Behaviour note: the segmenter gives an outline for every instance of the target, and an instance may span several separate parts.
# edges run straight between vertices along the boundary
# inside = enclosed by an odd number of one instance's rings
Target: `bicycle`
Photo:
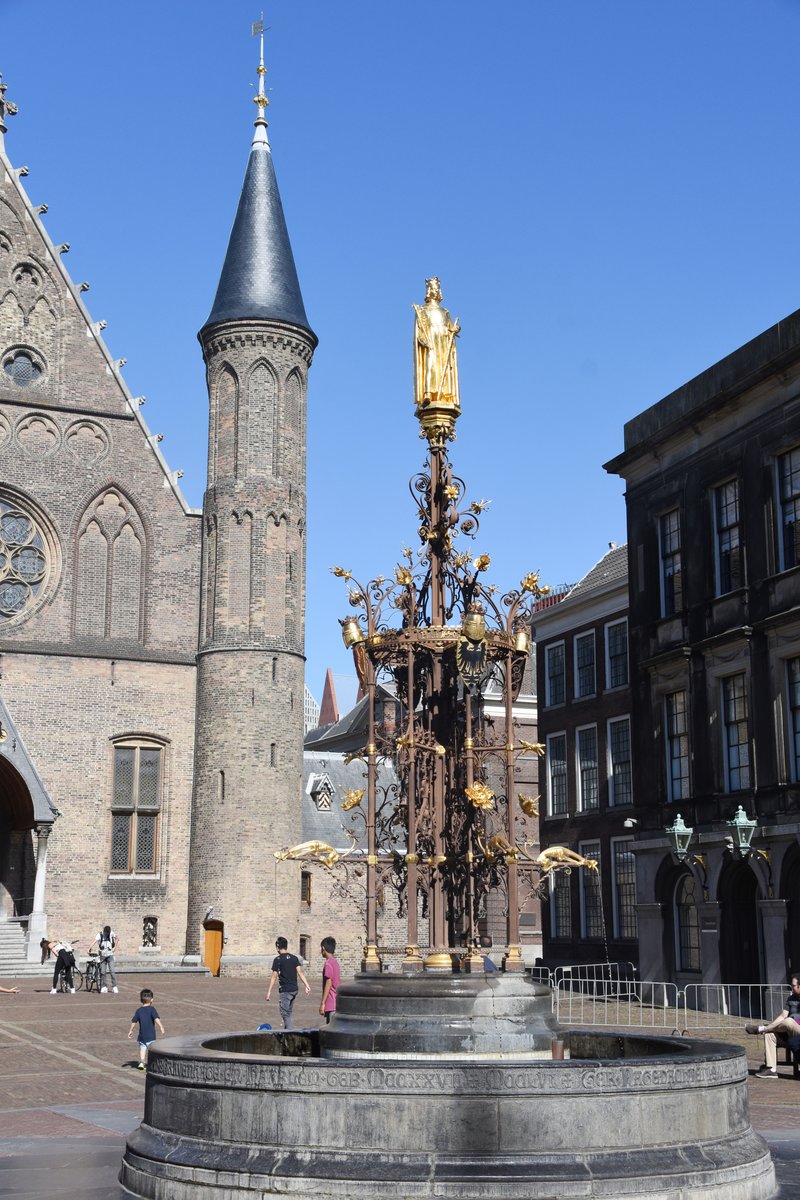
[[[85,967],[84,978],[87,992],[91,992],[94,988],[100,994],[102,983],[102,969],[100,959],[95,955],[91,953]]]
[[[76,965],[72,970],[73,988],[76,993],[83,988],[84,982],[84,976],[82,971]],[[67,982],[66,973],[63,969],[59,974],[57,988],[59,992],[71,992]]]

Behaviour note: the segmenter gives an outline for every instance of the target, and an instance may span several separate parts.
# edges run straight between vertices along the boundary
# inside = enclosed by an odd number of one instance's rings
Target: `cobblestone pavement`
[[[64,1200],[121,1200],[124,1194],[115,1181],[126,1134],[141,1120],[145,1076],[136,1069],[137,1045],[126,1036],[141,986],[150,986],[167,1035],[255,1029],[262,1022],[280,1026],[276,994],[267,1006],[263,980],[210,979],[202,976],[155,975],[151,977],[120,975],[120,994],[49,994],[49,979],[23,979],[19,996],[0,995],[0,1196],[23,1200],[55,1194]],[[778,1081],[749,1079],[751,1122],[770,1145],[781,1185],[781,1200],[800,1200],[800,1081],[793,1080],[790,1067],[780,1065]],[[299,996],[294,1010],[297,1028],[318,1025],[319,973],[310,975],[311,997]],[[742,1036],[752,1068],[760,1064],[761,1038]],[[16,981],[2,980],[9,987]]]

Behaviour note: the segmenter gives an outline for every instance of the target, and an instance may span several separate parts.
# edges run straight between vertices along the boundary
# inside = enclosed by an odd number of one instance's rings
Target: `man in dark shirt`
[[[270,1001],[274,985],[278,981],[279,993],[279,1009],[284,1028],[289,1031],[293,1028],[292,1017],[292,1010],[298,989],[298,977],[303,983],[306,995],[310,994],[310,986],[302,969],[300,959],[288,952],[288,941],[283,937],[279,937],[276,942],[277,956],[273,959],[271,976],[265,1000]]]
[[[746,1029],[748,1033],[764,1034],[765,1050],[765,1065],[755,1074],[760,1078],[777,1078],[777,1055],[778,1037],[791,1038],[800,1037],[800,974],[793,974],[790,981],[791,989],[784,1008],[778,1017],[768,1025],[747,1024]]]

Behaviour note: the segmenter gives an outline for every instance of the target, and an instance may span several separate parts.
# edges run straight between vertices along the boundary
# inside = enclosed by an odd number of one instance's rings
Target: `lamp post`
[[[681,814],[678,813],[672,826],[666,828],[666,832],[670,838],[671,848],[679,863],[699,867],[702,875],[701,884],[703,892],[703,898],[706,902],[709,897],[706,863],[705,857],[690,852],[690,846],[694,833],[694,828],[686,826]]]

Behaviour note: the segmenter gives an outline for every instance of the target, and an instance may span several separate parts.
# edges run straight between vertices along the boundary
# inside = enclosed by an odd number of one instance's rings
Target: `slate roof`
[[[305,750],[303,769],[302,823],[304,840],[321,840],[338,849],[348,848],[349,843],[342,826],[358,828],[358,822],[352,822],[352,813],[341,812],[342,794],[344,790],[366,788],[366,767],[364,761],[355,761],[345,765],[343,753]],[[317,804],[309,789],[312,775],[327,775],[333,787],[330,810],[317,808]],[[377,783],[379,788],[393,784],[396,778],[390,763],[380,759],[377,765]],[[366,806],[366,795],[361,803]]]
[[[346,713],[335,722],[310,731],[305,735],[304,746],[307,750],[327,750],[345,753],[353,749],[359,748],[365,744],[367,739],[369,699],[365,695]],[[393,688],[384,684],[378,684],[378,701],[384,697],[394,699]]]
[[[582,579],[578,581],[568,593],[565,599],[572,600],[584,597],[600,589],[616,583],[622,583],[627,579],[628,569],[627,544],[612,548],[598,561]]]
[[[0,697],[0,785],[12,822],[11,829],[28,829],[38,823],[52,824],[59,813],[39,775],[11,714],[4,701]]]
[[[240,199],[214,303],[204,327],[230,320],[272,320],[300,327],[312,333],[305,311],[277,183],[270,147],[263,129],[258,126],[251,150]]]

